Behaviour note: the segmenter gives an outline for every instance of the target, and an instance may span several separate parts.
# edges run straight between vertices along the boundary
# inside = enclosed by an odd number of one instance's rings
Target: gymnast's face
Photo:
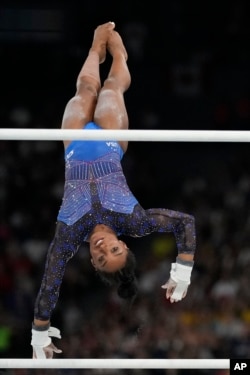
[[[126,261],[128,253],[128,249],[125,243],[117,238],[113,233],[97,232],[92,235],[90,241],[90,247],[91,261],[94,267],[100,271],[109,272],[115,272],[125,266]]]

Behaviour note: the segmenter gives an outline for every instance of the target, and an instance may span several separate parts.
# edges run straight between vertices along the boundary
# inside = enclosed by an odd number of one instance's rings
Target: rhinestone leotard
[[[135,237],[142,237],[154,232],[169,232],[175,235],[178,252],[185,253],[194,253],[196,243],[194,219],[191,215],[162,208],[150,209],[143,209],[128,187],[121,165],[121,160],[123,153],[117,142],[87,141],[77,141],[71,143],[65,154],[66,163],[65,174],[65,185],[63,201],[58,216],[58,220],[55,235],[48,251],[44,274],[40,290],[36,300],[35,309],[35,318],[42,320],[49,320],[58,299],[61,284],[67,263],[75,254],[97,224],[105,224],[111,228],[119,235]],[[91,123],[87,128],[98,129],[96,124]]]

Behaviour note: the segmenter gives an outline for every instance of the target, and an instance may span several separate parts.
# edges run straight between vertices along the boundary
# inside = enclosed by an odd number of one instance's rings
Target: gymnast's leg
[[[91,48],[78,76],[76,86],[77,90],[75,95],[68,103],[65,110],[62,122],[62,129],[82,129],[88,122],[93,121],[94,112],[98,96],[101,86],[99,66],[105,60],[106,54],[106,47],[108,38],[115,25],[111,22],[109,22],[99,26],[95,30]],[[66,140],[64,143],[65,147],[71,142]]]
[[[120,36],[116,31],[112,30],[108,39],[107,48],[113,58],[111,66],[108,76],[104,83],[103,87],[100,91],[94,115],[94,121],[100,126],[105,129],[128,129],[129,123],[127,112],[124,99],[124,94],[129,87],[131,82],[131,78],[127,63],[127,53]],[[124,151],[126,151],[128,142],[124,140],[123,142],[119,142]]]

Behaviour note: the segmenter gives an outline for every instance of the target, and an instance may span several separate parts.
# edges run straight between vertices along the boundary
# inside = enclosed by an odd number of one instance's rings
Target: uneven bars
[[[15,369],[26,368],[24,369],[36,368],[79,369],[230,369],[230,359],[54,359],[50,360],[36,359],[15,359],[9,358],[7,359],[0,359],[0,368],[9,369]]]
[[[177,142],[250,142],[250,131],[239,131],[187,130],[141,130],[137,129],[119,130],[102,129],[98,131],[87,129],[84,131],[81,129],[35,129],[17,128],[13,129],[3,128],[0,131],[0,140],[38,140],[36,141],[52,140],[56,141],[63,140],[102,140],[109,141],[113,140],[122,141],[132,141]]]

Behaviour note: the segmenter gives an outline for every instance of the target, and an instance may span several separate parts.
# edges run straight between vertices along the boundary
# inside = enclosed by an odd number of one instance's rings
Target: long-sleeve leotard
[[[174,233],[177,247],[179,253],[194,253],[196,244],[194,216],[164,208],[148,209],[143,209],[128,187],[121,165],[121,160],[123,153],[118,143],[113,141],[109,142],[95,141],[75,141],[66,149],[65,156],[66,165],[65,172],[65,183],[64,194],[61,207],[57,218],[58,220],[54,238],[49,248],[42,283],[35,304],[35,318],[42,320],[49,320],[58,299],[59,293],[67,262],[73,257],[80,247],[88,238],[90,233],[97,224],[104,224],[110,227],[119,236],[143,237],[154,232]],[[96,124],[91,123],[88,127],[98,129]]]
[[[142,237],[150,234],[154,232],[160,232],[173,233],[175,237],[178,252],[194,254],[196,242],[194,217],[183,213],[161,208],[145,210],[137,203],[132,214],[123,214],[108,210],[97,206],[93,208],[73,225],[68,225],[62,222],[58,222],[55,236],[49,248],[45,270],[40,290],[35,305],[35,318],[42,320],[49,320],[57,301],[67,262],[75,255],[81,245],[85,240],[86,236],[98,222],[105,224],[121,235],[136,237]]]

